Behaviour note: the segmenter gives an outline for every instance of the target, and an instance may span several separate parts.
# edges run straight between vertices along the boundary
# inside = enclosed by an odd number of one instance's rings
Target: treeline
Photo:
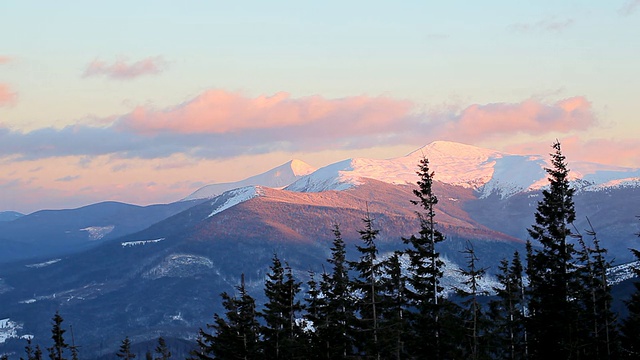
[[[344,242],[338,226],[333,229],[334,237],[326,270],[319,274],[310,272],[306,293],[301,294],[302,283],[296,280],[290,267],[275,255],[264,288],[266,302],[259,311],[253,298],[248,294],[243,277],[234,294],[222,293],[223,314],[215,314],[213,322],[201,331],[193,359],[541,359],[640,359],[640,283],[636,283],[636,292],[628,302],[629,316],[621,321],[611,309],[612,298],[607,279],[606,249],[601,245],[594,230],[590,229],[581,234],[573,225],[576,215],[573,199],[574,192],[569,183],[569,172],[560,144],[555,142],[551,156],[551,167],[547,169],[549,185],[537,207],[534,224],[528,230],[531,239],[542,245],[534,248],[529,241],[524,256],[515,251],[512,258],[501,260],[497,278],[500,284],[491,298],[479,285],[486,269],[478,266],[478,260],[470,243],[465,252],[467,263],[461,271],[464,286],[456,290],[455,296],[446,296],[440,283],[444,266],[436,245],[446,239],[436,228],[434,209],[439,200],[432,190],[434,175],[426,158],[420,162],[418,187],[414,192],[420,229],[418,233],[403,239],[407,249],[382,258],[375,244],[378,233],[368,212],[363,221],[357,259],[347,260]],[[640,261],[640,252],[633,252]]]
[[[515,252],[511,258],[500,261],[497,278],[500,286],[493,288],[495,295],[489,296],[479,285],[487,269],[478,266],[478,259],[470,243],[465,251],[466,263],[460,273],[465,280],[453,295],[445,293],[440,281],[443,275],[444,264],[437,250],[439,243],[447,240],[436,227],[435,210],[439,200],[432,190],[434,175],[426,158],[420,161],[417,173],[419,177],[413,200],[420,226],[418,233],[402,239],[406,248],[384,257],[379,254],[376,242],[378,232],[369,213],[364,216],[356,259],[347,259],[346,245],[337,224],[333,230],[334,237],[325,269],[322,273],[311,272],[303,294],[303,283],[296,279],[291,268],[274,254],[264,287],[265,303],[259,308],[245,286],[244,276],[233,294],[221,293],[224,313],[214,315],[213,322],[200,329],[196,347],[189,359],[284,359],[544,359],[640,359],[640,282],[635,283],[635,292],[627,302],[629,316],[619,320],[611,308],[612,298],[606,275],[611,264],[606,260],[606,251],[592,228],[581,234],[572,224],[576,217],[573,199],[574,191],[569,184],[569,171],[559,143],[555,142],[551,156],[551,167],[547,169],[549,185],[543,192],[535,213],[535,223],[528,229],[530,238],[541,245],[535,248],[528,242],[525,255]],[[52,331],[53,347],[47,349],[51,360],[65,360],[64,350],[77,360],[77,347],[57,344],[63,334],[55,316]],[[132,359],[131,343],[127,337],[122,342],[117,358]],[[159,344],[155,355],[148,353],[147,358],[168,359],[171,355],[165,344]],[[42,359],[42,350],[26,346],[27,360]],[[632,250],[639,261],[640,250]]]

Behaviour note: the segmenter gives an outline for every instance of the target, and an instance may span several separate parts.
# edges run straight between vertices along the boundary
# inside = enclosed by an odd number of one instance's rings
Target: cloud
[[[482,105],[472,105],[464,109],[456,116],[443,123],[439,130],[439,137],[459,141],[472,142],[518,134],[539,135],[556,132],[562,133],[585,130],[596,124],[596,119],[589,102],[586,98],[578,96],[561,100],[551,104],[547,104],[531,99],[526,100],[520,103],[498,103]]]
[[[120,80],[130,80],[141,76],[159,74],[166,68],[167,64],[165,60],[159,56],[157,57],[149,57],[129,64],[125,59],[121,59],[109,64],[101,60],[97,59],[88,64],[82,76],[85,77],[100,76],[104,76],[108,78]]]
[[[516,31],[522,32],[541,31],[558,33],[564,31],[574,23],[574,20],[570,18],[559,20],[555,18],[541,20],[533,23],[519,23],[511,25],[509,28]]]
[[[162,109],[139,107],[129,113],[113,118],[111,124],[98,124],[94,121],[63,128],[45,128],[24,132],[0,127],[0,156],[12,156],[25,160],[65,156],[82,156],[88,161],[95,156],[108,155],[116,159],[139,158],[143,159],[164,158],[177,154],[183,155],[187,160],[164,165],[170,167],[186,165],[190,159],[221,159],[275,152],[312,152],[330,149],[350,150],[402,144],[420,146],[438,139],[468,142],[475,142],[519,134],[541,135],[571,132],[585,130],[597,123],[589,101],[583,97],[573,97],[551,103],[530,99],[517,103],[474,104],[465,108],[419,112],[412,102],[384,97],[361,96],[332,99],[316,96],[293,98],[285,93],[253,98],[219,90],[211,90],[179,105]]]
[[[11,57],[0,55],[0,65],[2,64],[6,64],[12,61],[13,59]]]
[[[618,10],[619,14],[624,16],[628,16],[634,13],[639,6],[640,8],[640,0],[629,0]]]
[[[13,92],[7,85],[0,83],[0,107],[3,106],[9,106],[14,104],[17,100],[17,93]]]
[[[56,179],[55,180],[55,181],[60,182],[71,182],[80,178],[82,177],[78,175],[75,176],[67,176]]]

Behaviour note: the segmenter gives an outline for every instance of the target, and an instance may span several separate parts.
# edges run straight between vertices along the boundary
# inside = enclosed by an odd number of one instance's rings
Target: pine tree
[[[171,353],[168,347],[167,347],[165,339],[163,337],[159,337],[158,340],[157,345],[155,349],[155,353],[158,355],[153,359],[156,360],[167,360],[171,358]]]
[[[52,335],[51,337],[54,343],[52,347],[48,348],[50,360],[65,360],[64,355],[64,349],[66,349],[70,346],[65,342],[63,334],[67,331],[62,328],[63,319],[60,315],[57,310],[52,320],[53,322],[51,331]]]
[[[302,306],[296,298],[300,290],[300,284],[293,277],[291,268],[287,265],[286,270],[282,265],[278,257],[274,254],[267,281],[265,283],[265,294],[267,301],[260,315],[266,323],[262,328],[262,347],[266,358],[273,359],[292,359],[298,356],[302,351],[302,330],[296,322],[297,315],[302,311]]]
[[[126,360],[135,358],[136,356],[135,354],[131,353],[131,343],[128,337],[128,335],[122,342],[119,350],[116,354],[117,358],[122,358]]]
[[[592,246],[588,246],[576,228],[576,237],[580,246],[579,252],[580,266],[577,272],[581,282],[580,299],[582,312],[579,325],[583,334],[581,338],[581,359],[608,359],[617,358],[617,333],[615,329],[616,317],[611,308],[612,299],[610,288],[607,279],[607,271],[611,266],[611,262],[606,260],[606,249],[602,248],[591,223],[587,217],[590,229],[585,232],[592,238]]]
[[[236,287],[237,295],[232,297],[226,292],[221,293],[222,304],[226,311],[225,318],[214,313],[214,323],[206,327],[214,330],[213,334],[200,329],[197,343],[199,348],[191,354],[194,359],[241,359],[248,360],[261,359],[259,344],[259,324],[256,318],[255,300],[247,293],[244,277],[242,273],[240,285]]]
[[[477,265],[478,259],[471,243],[467,243],[467,247],[463,252],[467,258],[467,268],[458,271],[464,278],[462,284],[466,286],[466,289],[460,288],[456,289],[456,294],[463,299],[462,304],[462,320],[464,327],[463,331],[467,345],[462,351],[466,354],[465,358],[474,360],[487,358],[485,335],[487,331],[487,323],[479,301],[479,297],[488,295],[488,292],[480,290],[479,284],[486,272],[486,268],[479,268]]]
[[[543,248],[531,251],[528,257],[527,275],[530,281],[529,317],[530,351],[533,359],[566,358],[576,357],[578,353],[581,333],[578,324],[580,311],[576,300],[580,284],[576,275],[576,252],[573,245],[568,241],[572,233],[570,226],[576,218],[573,199],[574,190],[569,183],[569,172],[559,141],[553,144],[554,152],[551,156],[552,168],[545,168],[549,176],[549,188],[542,191],[543,198],[538,204],[535,216],[535,223],[528,231],[532,239],[539,242]]]
[[[330,273],[324,272],[314,294],[310,295],[307,301],[307,318],[312,322],[315,329],[312,339],[312,348],[317,350],[314,354],[314,358],[321,359],[344,359],[349,358],[354,354],[355,342],[354,328],[356,319],[355,314],[355,299],[352,294],[346,258],[346,247],[338,225],[334,225],[333,232],[334,238],[331,249],[331,256],[327,261],[331,266]]]
[[[378,250],[375,241],[380,230],[373,228],[373,220],[367,210],[366,217],[362,219],[365,226],[363,230],[358,230],[363,244],[356,247],[360,255],[359,260],[349,262],[350,268],[357,273],[357,277],[352,280],[352,287],[360,296],[359,300],[357,304],[360,317],[358,321],[358,347],[365,356],[375,359],[380,359],[379,326],[380,317],[379,308],[379,304],[381,301],[381,288],[380,284],[381,270],[381,265],[377,258],[378,254]]]
[[[436,248],[436,244],[444,240],[443,234],[436,228],[435,215],[435,206],[438,202],[438,197],[432,192],[434,174],[429,167],[429,162],[428,158],[422,158],[419,164],[417,174],[419,178],[417,184],[419,188],[412,191],[418,200],[409,200],[413,204],[420,207],[421,211],[416,211],[420,226],[419,235],[413,235],[409,238],[403,238],[403,242],[411,246],[405,250],[409,260],[409,271],[410,275],[407,280],[406,295],[410,305],[415,310],[409,314],[411,333],[408,345],[409,354],[415,358],[431,357],[438,359],[442,357],[441,349],[443,338],[441,316],[446,301],[442,295],[443,289],[440,284],[440,280],[443,274],[442,269],[444,265]]]
[[[491,301],[489,305],[490,311],[489,315],[492,323],[491,332],[491,353],[493,358],[514,360],[519,359],[526,359],[527,355],[525,321],[525,308],[526,304],[524,294],[523,268],[519,254],[516,250],[510,263],[504,258],[500,263],[497,278],[500,286],[493,289],[496,293],[496,300]]]
[[[383,274],[380,285],[382,296],[380,307],[381,321],[379,326],[380,330],[380,350],[382,358],[387,359],[402,359],[407,356],[405,346],[407,326],[406,317],[407,306],[406,293],[406,279],[403,274],[400,259],[402,253],[396,252],[382,262]]]
[[[25,347],[26,360],[35,360],[35,355],[34,350],[32,346],[32,339],[33,338],[29,337],[27,339],[27,344]],[[20,359],[23,360],[25,360],[21,357]]]
[[[633,271],[636,277],[634,284],[633,282],[634,291],[629,299],[625,302],[628,310],[628,315],[622,322],[620,327],[621,341],[621,357],[625,359],[636,359],[640,358],[640,250],[636,249],[631,249],[632,252],[636,259],[636,266],[633,267]]]

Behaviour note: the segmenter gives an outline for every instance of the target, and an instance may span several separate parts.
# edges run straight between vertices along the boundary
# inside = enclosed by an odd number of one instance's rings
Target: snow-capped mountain
[[[315,171],[316,169],[303,161],[294,159],[282,165],[261,174],[250,177],[246,179],[235,182],[213,184],[207,185],[197,190],[182,200],[206,199],[212,198],[221,194],[226,191],[243,187],[256,185],[274,188],[282,188],[290,184],[296,180]]]
[[[451,185],[470,188],[478,192],[480,197],[497,194],[505,198],[524,191],[538,190],[547,184],[547,175],[544,168],[549,166],[547,158],[539,155],[517,155],[446,141],[436,141],[403,157],[385,160],[378,160],[358,158],[345,160],[323,167],[288,186],[286,190],[304,192],[318,192],[330,190],[343,190],[359,185],[364,177],[392,184],[414,184],[417,180],[416,170],[419,160],[424,157],[429,159],[430,167],[435,173],[435,180]],[[636,186],[640,184],[640,169],[623,168],[591,163],[578,162],[569,164],[571,171],[571,178],[581,190],[597,190],[605,187]]]

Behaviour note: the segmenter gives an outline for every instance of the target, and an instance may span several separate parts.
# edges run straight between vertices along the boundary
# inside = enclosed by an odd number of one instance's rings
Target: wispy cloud
[[[640,0],[629,0],[618,10],[619,14],[624,16],[628,16],[634,13],[640,5]]]
[[[104,76],[108,78],[120,80],[129,80],[137,78],[141,76],[158,74],[165,70],[167,63],[162,57],[158,56],[159,57],[150,57],[134,62],[129,62],[125,59],[120,59],[110,64],[99,59],[94,60],[88,64],[83,74],[83,77]]]
[[[516,134],[544,135],[550,133],[567,133],[584,130],[597,124],[590,103],[585,97],[573,97],[551,103],[530,99],[517,103],[475,104],[464,108],[419,112],[412,102],[384,97],[371,97],[363,96],[332,99],[316,96],[293,98],[285,93],[252,98],[220,90],[212,90],[176,106],[162,109],[139,107],[131,112],[114,118],[110,124],[98,126],[93,122],[61,128],[46,128],[25,132],[0,127],[0,156],[13,156],[24,160],[66,156],[84,156],[88,158],[105,155],[123,159],[132,158],[165,158],[179,153],[190,159],[222,159],[245,155],[265,154],[276,151],[299,152],[322,151],[328,149],[363,149],[380,146],[401,144],[421,146],[433,140],[443,139],[473,143]]]
[[[82,177],[78,175],[74,176],[67,176],[56,179],[55,181],[60,182],[71,182],[80,178]]]
[[[541,31],[558,33],[563,31],[574,24],[574,20],[570,18],[564,19],[548,18],[550,19],[544,19],[536,22],[530,23],[519,23],[511,25],[509,28],[516,31],[521,32]]]
[[[18,95],[10,89],[8,85],[7,85],[0,83],[0,106],[9,106],[14,104],[17,100]]]
[[[0,55],[0,64],[6,64],[12,61],[14,60],[12,58],[8,56]]]

